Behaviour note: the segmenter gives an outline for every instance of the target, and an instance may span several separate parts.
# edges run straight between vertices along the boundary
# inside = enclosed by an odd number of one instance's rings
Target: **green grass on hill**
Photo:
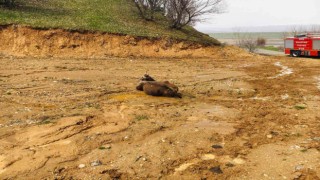
[[[107,32],[109,33],[126,34],[135,36],[158,37],[169,37],[177,39],[181,39],[209,44],[219,44],[218,41],[204,34],[198,32],[191,27],[187,27],[182,30],[174,30],[168,27],[168,22],[164,17],[158,16],[155,22],[148,22],[140,18],[131,0],[17,0],[18,6],[13,9],[7,9],[3,7],[0,7],[0,24],[4,25],[11,24],[19,24],[39,28],[60,28],[70,30],[83,30]]]

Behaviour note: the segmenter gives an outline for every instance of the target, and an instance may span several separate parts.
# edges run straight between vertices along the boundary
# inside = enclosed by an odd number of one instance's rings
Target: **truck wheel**
[[[299,51],[291,51],[290,55],[293,57],[299,57],[301,54],[301,52]]]

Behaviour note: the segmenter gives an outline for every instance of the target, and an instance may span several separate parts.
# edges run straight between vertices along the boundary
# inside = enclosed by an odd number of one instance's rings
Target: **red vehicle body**
[[[292,37],[286,38],[284,44],[285,49],[285,53],[294,57],[305,56],[320,57],[320,33],[307,33],[309,34],[299,35]]]

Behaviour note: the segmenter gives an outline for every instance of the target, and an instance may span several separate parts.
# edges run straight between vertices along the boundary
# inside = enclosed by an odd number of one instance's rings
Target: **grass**
[[[136,115],[135,118],[136,121],[148,120],[150,118],[146,115]]]
[[[220,44],[218,41],[208,36],[197,31],[191,27],[187,27],[181,30],[176,30],[169,28],[167,19],[162,16],[157,16],[154,22],[143,20],[139,15],[132,1],[130,0],[71,0],[73,1],[59,0],[42,1],[36,0],[17,0],[18,7],[11,9],[0,7],[0,25],[17,24],[39,28],[47,29],[50,28],[59,28],[68,30],[91,31],[98,31],[103,32],[155,38],[164,37],[168,37],[176,39],[180,39],[199,42],[206,44],[212,44],[216,45]]]
[[[271,51],[275,51],[279,52],[279,48],[274,46],[266,46],[262,47],[260,47],[258,48]]]
[[[307,108],[307,106],[303,104],[298,104],[293,107],[298,110],[302,110]]]

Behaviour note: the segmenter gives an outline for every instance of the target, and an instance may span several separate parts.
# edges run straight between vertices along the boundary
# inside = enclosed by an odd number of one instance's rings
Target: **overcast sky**
[[[224,30],[231,29],[236,29],[235,27],[267,26],[290,25],[299,25],[320,24],[320,0],[226,0],[227,8],[227,12],[223,14],[210,16],[205,22],[196,25],[197,29],[205,32],[216,31],[220,29]]]

